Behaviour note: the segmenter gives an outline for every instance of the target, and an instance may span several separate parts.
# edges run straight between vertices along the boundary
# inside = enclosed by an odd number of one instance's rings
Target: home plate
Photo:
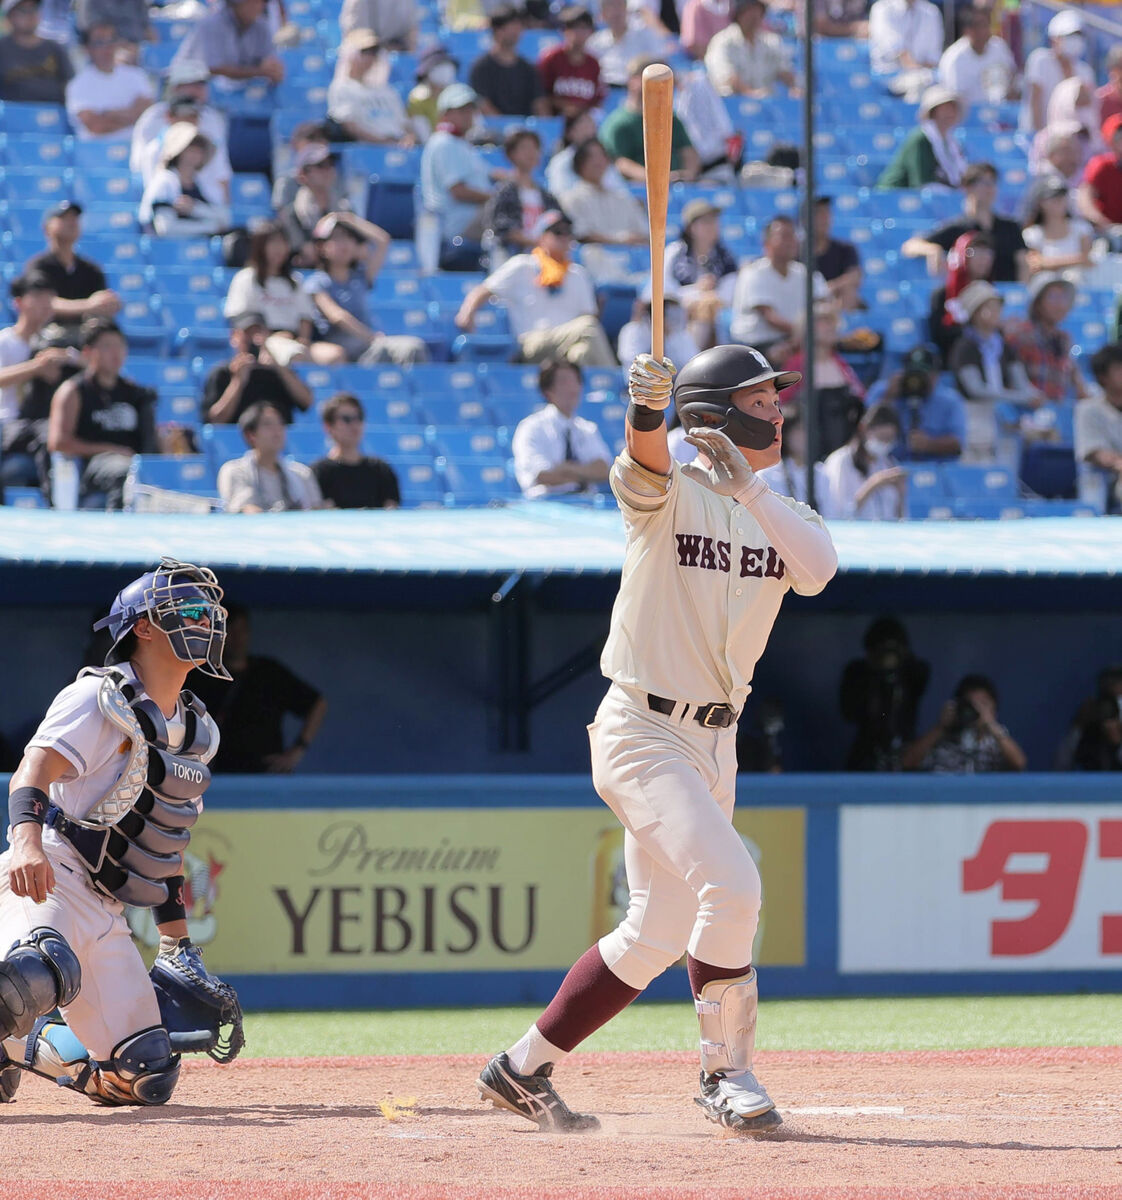
[[[868,1116],[893,1116],[902,1117],[906,1114],[903,1106],[834,1106],[788,1107],[784,1106],[783,1113],[793,1115],[814,1115],[847,1116],[853,1115]]]

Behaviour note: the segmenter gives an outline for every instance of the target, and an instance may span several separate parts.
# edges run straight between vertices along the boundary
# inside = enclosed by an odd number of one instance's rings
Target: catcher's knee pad
[[[30,1033],[37,1018],[51,1012],[56,1006],[70,1004],[80,991],[81,971],[79,961],[61,933],[49,927],[42,927],[32,931],[25,940],[15,943],[0,964],[0,1037],[25,1037]]]
[[[180,1056],[173,1053],[168,1033],[161,1025],[140,1032],[119,1043],[107,1062],[100,1063],[84,1089],[94,1099],[110,1104],[161,1105],[170,1099],[178,1079],[180,1068]]]

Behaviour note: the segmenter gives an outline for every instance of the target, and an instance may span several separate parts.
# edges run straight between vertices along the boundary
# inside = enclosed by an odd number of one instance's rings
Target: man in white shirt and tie
[[[547,360],[540,365],[539,388],[547,403],[518,424],[512,440],[515,476],[526,499],[535,499],[592,490],[607,479],[613,455],[593,421],[575,415],[582,397],[583,379],[580,367],[561,360]]]

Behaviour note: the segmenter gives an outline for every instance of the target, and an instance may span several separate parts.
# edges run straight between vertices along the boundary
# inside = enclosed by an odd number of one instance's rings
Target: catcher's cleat
[[[550,1081],[553,1064],[548,1062],[532,1075],[521,1075],[514,1071],[505,1052],[493,1057],[483,1070],[476,1084],[483,1099],[490,1099],[494,1106],[504,1108],[533,1122],[543,1131],[571,1133],[599,1130],[600,1124],[596,1117],[572,1112],[558,1096]]]
[[[710,1121],[735,1132],[749,1134],[772,1133],[783,1121],[769,1096],[751,1071],[741,1070],[707,1074],[702,1070],[700,1078],[700,1096],[694,1099]]]
[[[22,1071],[7,1055],[0,1045],[0,1104],[12,1102],[21,1080]]]

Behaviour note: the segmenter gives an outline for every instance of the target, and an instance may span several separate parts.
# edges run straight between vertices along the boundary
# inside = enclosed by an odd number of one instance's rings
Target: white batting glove
[[[651,354],[641,354],[634,359],[628,373],[628,389],[630,401],[654,410],[664,410],[670,405],[676,368],[668,357],[664,357],[660,364]]]
[[[745,504],[749,503],[766,490],[766,484],[757,477],[739,449],[724,432],[714,428],[696,427],[688,432],[684,439],[708,459],[710,466],[705,466],[696,460],[679,468],[682,472],[709,489],[719,494],[732,497]]]

